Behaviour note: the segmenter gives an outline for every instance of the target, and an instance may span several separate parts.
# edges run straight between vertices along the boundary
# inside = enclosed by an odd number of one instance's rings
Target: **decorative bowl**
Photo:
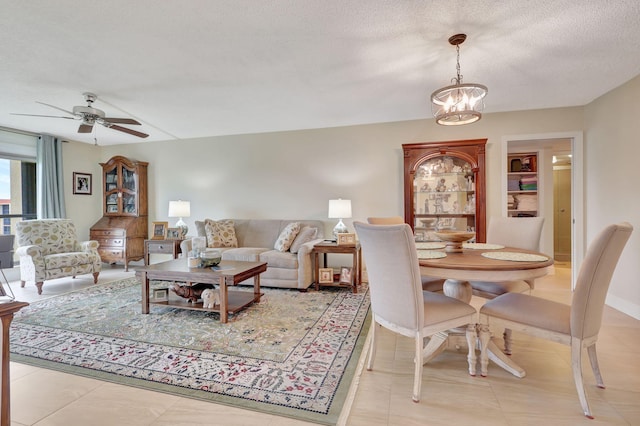
[[[200,259],[199,268],[205,268],[209,267],[216,266],[221,262],[222,256],[221,252],[218,250],[206,250],[200,254]]]
[[[443,230],[434,232],[437,237],[446,242],[445,252],[455,253],[458,252],[462,252],[462,243],[467,241],[471,239],[475,236],[475,232],[460,231],[450,230]]]

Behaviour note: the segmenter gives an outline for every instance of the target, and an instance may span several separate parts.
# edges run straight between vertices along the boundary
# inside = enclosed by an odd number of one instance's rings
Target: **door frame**
[[[501,166],[502,196],[501,215],[506,216],[507,196],[507,177],[506,173],[507,163],[508,143],[512,141],[529,141],[533,144],[537,141],[547,141],[551,139],[571,139],[572,162],[571,181],[571,214],[572,220],[571,237],[572,243],[571,254],[572,258],[571,267],[571,288],[574,289],[579,268],[583,260],[585,251],[584,239],[585,231],[584,208],[584,159],[583,136],[582,131],[531,134],[506,135],[502,137],[501,148]]]

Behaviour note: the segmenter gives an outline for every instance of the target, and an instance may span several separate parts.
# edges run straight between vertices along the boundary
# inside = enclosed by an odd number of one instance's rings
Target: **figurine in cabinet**
[[[436,187],[436,192],[445,192],[447,188],[446,187],[446,182],[444,178],[441,178],[438,182],[437,186]]]
[[[453,182],[455,183],[452,183],[450,188],[449,191],[454,192],[456,192],[460,190],[459,186],[457,182]]]

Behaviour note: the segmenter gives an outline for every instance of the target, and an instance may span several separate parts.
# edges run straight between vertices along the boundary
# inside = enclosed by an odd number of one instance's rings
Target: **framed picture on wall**
[[[92,175],[88,173],[73,172],[73,194],[90,195],[92,194]]]

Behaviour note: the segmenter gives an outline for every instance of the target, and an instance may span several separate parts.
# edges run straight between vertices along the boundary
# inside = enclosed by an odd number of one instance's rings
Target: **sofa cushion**
[[[238,245],[235,233],[234,223],[233,220],[226,220],[216,221],[208,219],[205,222],[205,228],[207,240],[207,246],[212,248],[221,247],[237,247]]]
[[[281,268],[292,269],[297,271],[298,265],[298,260],[297,255],[289,252],[281,252],[275,249],[262,252],[259,257],[259,260],[263,262],[267,262],[269,269],[274,268]]]
[[[247,261],[251,261],[255,262],[260,261],[260,257],[261,253],[271,250],[268,248],[261,248],[241,247],[239,248],[230,248],[223,251],[222,256],[222,260]]]
[[[288,251],[295,238],[298,234],[300,230],[300,223],[296,222],[292,222],[287,225],[281,232],[278,237],[274,245],[275,249],[281,252],[285,252]]]
[[[305,226],[300,231],[292,243],[289,249],[290,253],[297,253],[302,245],[306,243],[315,239],[318,230],[315,227]]]

